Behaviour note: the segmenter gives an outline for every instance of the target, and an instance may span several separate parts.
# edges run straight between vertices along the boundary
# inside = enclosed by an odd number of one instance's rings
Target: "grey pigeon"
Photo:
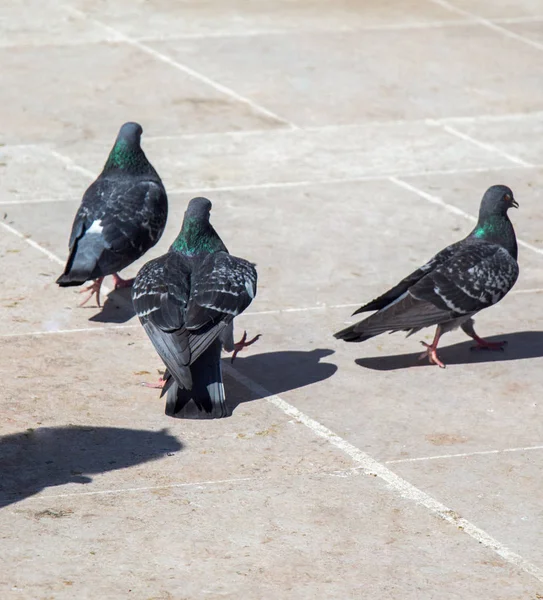
[[[430,362],[445,367],[437,355],[436,349],[441,335],[460,326],[465,333],[476,341],[478,349],[501,350],[506,342],[488,342],[478,337],[474,330],[472,316],[502,299],[513,286],[518,278],[517,245],[514,229],[507,215],[509,207],[519,208],[510,189],[502,185],[494,185],[487,190],[481,201],[478,221],[472,232],[464,239],[447,247],[421,267],[384,294],[357,310],[354,314],[372,311],[378,311],[362,321],[350,326],[335,334],[336,338],[351,342],[360,342],[385,332],[408,331],[410,335],[425,327],[438,325],[432,345],[421,342],[427,349],[421,358],[428,356]]]
[[[239,344],[234,344],[233,331],[233,319],[247,308],[256,294],[257,274],[253,263],[231,255],[210,223],[211,202],[205,198],[194,198],[189,202],[180,232],[167,253],[145,264],[136,276],[132,292],[132,298],[136,312],[147,334],[168,369],[161,383],[152,387],[163,387],[162,395],[167,391],[166,414],[178,418],[211,419],[229,416],[230,412],[226,404],[221,369],[221,349],[234,352],[234,358],[238,351],[256,341],[259,335],[247,342],[245,333]]]
[[[91,292],[81,305],[85,304],[95,293],[100,307],[100,287],[105,276],[113,274],[115,287],[131,287],[133,280],[122,280],[117,273],[131,264],[157,243],[163,232],[166,223],[168,207],[166,191],[159,176],[147,159],[140,145],[142,128],[139,124],[130,122],[123,125],[101,173],[86,191],[75,217],[69,242],[70,252],[64,272],[56,281],[61,287],[81,285],[90,280],[96,280],[81,292]]]

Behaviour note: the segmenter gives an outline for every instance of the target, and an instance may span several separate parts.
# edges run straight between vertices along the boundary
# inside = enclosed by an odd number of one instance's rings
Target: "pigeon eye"
[[[505,196],[504,197],[507,202],[511,202],[512,200],[511,196],[509,194],[505,194]]]

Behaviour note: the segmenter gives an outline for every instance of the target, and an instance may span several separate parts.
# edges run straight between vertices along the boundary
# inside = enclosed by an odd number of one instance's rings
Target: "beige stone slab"
[[[64,7],[54,0],[23,0],[16,2],[4,2],[0,7],[0,47],[11,47],[19,45],[39,46],[46,44],[74,44],[118,39],[119,37],[99,26],[92,23],[86,18],[74,15],[64,9]]]
[[[2,176],[0,180],[0,202],[11,203],[21,201],[48,199],[76,199],[82,197],[82,193],[90,182],[90,177],[73,168],[69,167],[57,157],[53,156],[48,149],[36,146],[7,146],[0,149],[0,168]]]
[[[426,29],[423,35],[418,31],[374,31],[285,35],[262,35],[257,38],[239,38],[150,42],[152,47],[233,88],[300,126],[359,123],[371,120],[436,118],[517,112],[539,110],[543,99],[543,90],[534,74],[540,71],[543,63],[543,54],[493,30],[474,24],[469,26]]]
[[[30,500],[13,506],[0,517],[5,538],[2,542],[4,561],[15,568],[4,569],[0,579],[4,597],[106,598],[240,598],[349,598],[464,599],[470,595],[507,600],[536,597],[542,586],[533,577],[519,571],[456,528],[429,515],[422,509],[391,496],[375,478],[360,475],[342,479],[325,474],[300,477],[285,477],[217,485],[104,496]],[[16,535],[17,544],[9,542]]]
[[[500,150],[534,165],[543,165],[543,144],[541,140],[543,133],[543,112],[536,112],[532,114],[516,115],[510,118],[490,119],[481,119],[476,122],[468,122],[461,120],[452,122],[454,128],[484,143],[491,144]]]
[[[539,0],[501,0],[499,3],[492,0],[454,0],[450,3],[452,5],[488,19],[499,18],[531,17],[535,16],[542,15],[542,8]]]
[[[166,0],[151,2],[125,0],[113,3],[104,1],[72,0],[71,5],[128,35],[140,38],[158,38],[197,34],[249,35],[272,30],[282,30],[296,32],[302,31],[358,28],[416,24],[429,24],[443,21],[458,20],[458,16],[434,4],[418,0],[403,2],[396,0],[362,4],[348,0],[333,1],[327,0],[295,0],[265,1],[237,0],[230,2],[214,0],[203,3],[196,1],[170,2]]]
[[[2,266],[2,288],[0,292],[0,306],[2,313],[0,335],[36,331],[43,331],[73,327],[88,327],[87,320],[89,313],[83,310],[75,311],[75,298],[70,294],[72,303],[71,307],[66,295],[53,283],[62,271],[62,267],[49,259],[46,255],[29,246],[26,242],[0,227],[0,262]]]
[[[540,20],[528,23],[509,23],[502,25],[508,30],[527,39],[542,45],[540,51],[543,50],[543,7],[540,6],[539,14],[541,15]]]
[[[142,143],[147,155],[163,179],[167,190],[208,188],[322,181],[366,177],[374,177],[439,170],[506,167],[512,163],[507,158],[446,132],[439,125],[417,121],[409,123],[385,123],[306,130],[286,130],[239,132],[167,138],[154,137],[160,132],[154,127],[145,129]],[[79,141],[55,145],[54,149],[94,172],[99,172],[111,143],[105,138],[93,143]]]
[[[239,103],[230,97],[129,45],[116,43],[78,44],[67,47],[21,47],[0,49],[0,61],[3,71],[3,83],[0,98],[3,109],[0,118],[1,142],[13,144],[60,141],[89,140],[103,136],[112,142],[121,124],[130,120],[141,122],[144,128],[151,125],[155,134],[167,135],[192,132],[249,129],[264,129],[276,125],[272,119],[258,115],[247,105]]]
[[[0,499],[2,505],[10,505],[37,494],[49,496],[88,494],[108,494],[115,490],[182,486],[211,480],[250,479],[287,474],[345,470],[354,466],[350,458],[227,376],[225,382],[229,404],[234,414],[231,418],[214,421],[177,420],[164,416],[164,400],[159,398],[159,391],[142,387],[141,381],[156,381],[161,363],[142,329],[18,337],[1,341],[5,351],[0,368],[4,382],[2,434],[3,477]],[[298,380],[301,386],[331,377],[337,368],[324,358],[309,379]],[[282,356],[278,355],[256,359],[275,369]],[[253,353],[246,351],[245,360]]]
[[[540,478],[543,456],[542,451],[519,452],[494,455],[425,461],[392,465],[395,471],[422,489],[429,491],[445,503],[453,503],[460,514],[466,518],[475,521],[483,528],[490,528],[503,543],[537,564],[543,564],[543,554],[539,540],[543,532],[541,527]]]
[[[525,38],[542,45],[540,51],[543,50],[543,7],[540,8],[541,19],[532,23],[510,23],[504,24],[504,27],[510,31]]]
[[[430,342],[434,334],[433,328],[428,328],[407,339],[401,334],[379,336],[360,344],[348,344],[333,338],[331,334],[354,320],[349,316],[353,309],[320,310],[264,316],[241,316],[237,325],[262,334],[257,352],[265,353],[286,350],[306,353],[306,358],[289,361],[287,355],[281,363],[280,379],[274,370],[256,362],[253,357],[239,358],[236,368],[271,392],[276,393],[353,444],[382,461],[416,457],[540,445],[543,439],[542,406],[543,383],[538,375],[543,361],[543,346],[541,294],[511,294],[497,305],[476,316],[476,330],[483,337],[493,340],[508,340],[508,345],[504,352],[471,352],[472,342],[460,331],[446,334],[441,341],[439,355],[448,367],[443,370],[418,359],[422,350],[420,340]],[[320,360],[336,364],[339,368],[333,376],[311,385],[301,386],[295,383],[315,369],[311,353],[335,352]],[[372,297],[363,295],[362,302]]]

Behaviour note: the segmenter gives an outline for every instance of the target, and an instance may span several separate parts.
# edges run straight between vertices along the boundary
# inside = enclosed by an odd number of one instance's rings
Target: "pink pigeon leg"
[[[135,278],[127,279],[128,280],[123,279],[116,273],[112,275],[114,283],[114,289],[125,288],[131,288],[135,280]]]
[[[432,344],[428,344],[421,341],[421,344],[427,348],[425,352],[420,355],[419,360],[421,360],[427,357],[431,363],[435,364],[441,368],[445,368],[446,366],[439,358],[437,354],[437,348],[442,332],[441,326],[438,325],[436,331]]]
[[[247,340],[247,332],[245,331],[240,341],[234,344],[234,352],[231,359],[231,363],[233,363],[238,353],[243,349],[251,345],[257,341],[261,336],[261,334],[257,334],[255,337],[248,341]]]

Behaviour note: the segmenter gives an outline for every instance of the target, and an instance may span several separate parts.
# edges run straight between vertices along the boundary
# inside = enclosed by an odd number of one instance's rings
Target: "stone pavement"
[[[367,2],[348,0],[137,0],[23,0],[0,4],[0,137],[1,393],[0,593],[1,599],[335,599],[408,600],[451,599],[534,600],[543,598],[543,414],[543,84],[543,6],[540,0],[390,0]],[[77,292],[54,285],[65,261],[70,226],[83,191],[100,170],[120,125],[130,119],[144,125],[143,148],[165,182],[171,200],[168,227],[158,246],[122,274],[131,277],[145,261],[164,252],[176,235],[189,198],[206,194],[213,202],[212,221],[232,252],[258,263],[260,293],[236,326],[263,337],[231,366],[225,356],[225,386],[235,414],[225,420],[196,422],[167,419],[158,393],[139,384],[155,378],[162,364],[132,313],[127,293],[111,293],[103,312],[92,306],[77,308]],[[511,186],[521,207],[511,215],[519,237],[521,276],[512,294],[476,319],[480,335],[510,340],[505,353],[473,354],[462,332],[443,338],[444,371],[418,362],[419,340],[433,337],[430,329],[414,337],[386,336],[349,346],[331,336],[349,320],[350,313],[470,229],[483,191],[495,182]]]

